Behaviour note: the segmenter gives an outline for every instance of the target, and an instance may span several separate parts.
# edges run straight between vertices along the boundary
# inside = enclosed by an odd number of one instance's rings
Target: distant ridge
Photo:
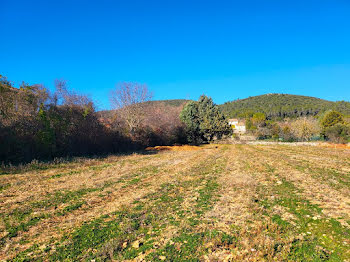
[[[219,106],[228,117],[244,117],[247,115],[257,112],[263,113],[269,118],[277,118],[294,117],[307,116],[311,115],[314,116],[332,109],[336,110],[346,115],[350,115],[350,103],[345,101],[340,101],[334,102],[314,97],[307,96],[286,94],[271,93],[257,96],[249,97],[245,99],[240,99],[225,103]]]

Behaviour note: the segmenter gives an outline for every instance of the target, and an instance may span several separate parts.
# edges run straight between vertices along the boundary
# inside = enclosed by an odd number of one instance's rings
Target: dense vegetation
[[[244,99],[240,99],[230,102],[228,102],[220,106],[227,117],[239,117],[244,118],[248,116],[251,117],[255,112],[264,113],[268,119],[282,119],[288,117],[314,116],[323,113],[328,110],[335,110],[345,115],[350,115],[350,103],[343,101],[334,102],[312,97],[296,95],[280,94],[268,94],[264,95],[256,96]]]
[[[247,116],[244,121],[248,134],[254,135],[259,139],[270,139],[288,142],[299,141],[305,141],[316,140],[329,141],[337,143],[346,143],[350,142],[350,124],[346,118],[340,113],[334,110],[330,110],[316,117],[311,116],[295,118],[287,118],[279,121],[273,120],[268,120],[264,113],[256,113],[251,117]]]
[[[111,111],[109,117],[104,117],[102,113],[97,113],[93,103],[88,97],[68,90],[64,81],[55,81],[56,92],[52,93],[42,85],[29,85],[23,82],[19,88],[14,88],[13,84],[4,77],[0,76],[0,163],[16,163],[29,162],[34,159],[49,160],[59,157],[97,155],[122,152],[141,149],[153,145],[165,145],[177,143],[186,143],[185,136],[183,132],[183,125],[179,119],[179,115],[182,108],[181,101],[174,101],[161,107],[149,104],[141,109],[143,113],[140,117],[141,123],[132,133],[127,129],[126,121],[120,116],[119,112]]]
[[[19,89],[13,87],[12,84],[3,77],[0,80],[0,156],[0,162],[10,163],[27,162],[35,159],[48,160],[57,157],[79,156],[86,155],[95,155],[125,151],[129,148],[138,148],[139,144],[118,131],[106,128],[98,119],[95,113],[94,105],[87,97],[68,91],[64,83],[60,81],[56,81],[56,92],[52,94],[45,87],[38,85],[29,85],[23,82]]]

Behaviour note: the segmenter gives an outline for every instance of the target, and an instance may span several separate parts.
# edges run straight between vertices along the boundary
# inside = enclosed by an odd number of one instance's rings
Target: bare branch
[[[114,108],[117,109],[117,113],[123,118],[129,127],[131,134],[140,126],[144,118],[144,113],[142,109],[142,103],[152,100],[152,94],[149,90],[147,86],[143,84],[128,82],[122,82],[117,85],[115,89],[111,92],[110,96],[110,100]]]

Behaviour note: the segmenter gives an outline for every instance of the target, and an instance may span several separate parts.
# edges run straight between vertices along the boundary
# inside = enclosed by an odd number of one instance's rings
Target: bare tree
[[[304,117],[296,120],[291,123],[291,133],[298,139],[303,141],[307,141],[311,139],[314,136],[319,135],[320,131],[320,127],[317,120],[313,118],[308,118]]]
[[[69,90],[68,90],[66,81],[64,80],[57,80],[59,79],[55,80],[55,87],[56,91],[54,95],[54,100],[57,100],[54,102],[64,105],[72,107],[73,106],[83,107],[83,108],[91,104],[93,102],[89,98],[88,96],[76,93],[76,92]]]
[[[133,135],[136,129],[139,128],[144,118],[144,114],[143,107],[142,103],[152,100],[152,94],[149,90],[147,86],[143,84],[128,82],[122,82],[117,85],[115,89],[111,92],[110,96],[110,100],[112,104],[116,110],[117,115],[121,116],[128,126],[130,133]]]

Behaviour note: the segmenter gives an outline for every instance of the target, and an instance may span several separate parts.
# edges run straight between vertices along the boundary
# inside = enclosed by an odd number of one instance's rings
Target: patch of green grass
[[[19,233],[20,232],[25,232],[29,230],[29,228],[35,225],[41,220],[49,217],[51,215],[45,214],[38,214],[34,216],[30,217],[33,212],[31,209],[27,209],[23,210],[19,209],[15,209],[12,213],[6,215],[2,215],[2,218],[4,222],[6,229],[8,233],[3,237],[0,240],[0,246],[4,245],[7,239],[10,239],[16,237]]]
[[[282,219],[282,217],[280,215],[274,214],[271,218],[272,221],[277,224],[283,227],[291,226],[290,225],[290,223]]]
[[[11,185],[7,183],[8,184],[0,184],[0,193],[4,190],[5,190],[11,186]]]
[[[46,199],[38,201],[31,203],[32,208],[47,208],[55,206],[57,206],[60,204],[69,202],[74,200],[78,200],[82,197],[88,193],[93,192],[100,190],[102,189],[100,188],[84,188],[74,191],[57,191],[54,193],[46,197]]]
[[[147,217],[142,207],[138,207],[130,210],[122,210],[109,215],[106,215],[87,223],[85,223],[68,236],[64,236],[55,246],[56,251],[50,254],[50,260],[57,261],[61,261],[73,258],[76,259],[112,259],[111,254],[115,254],[118,258],[131,259],[135,257],[141,252],[146,250],[152,248],[151,240],[140,241],[140,247],[135,250],[130,244],[141,236],[145,236],[148,232],[148,228],[153,227],[153,222],[157,221],[157,217]],[[127,242],[127,246],[122,245]]]
[[[127,187],[126,186],[134,185],[140,182],[141,180],[141,178],[134,178],[132,179],[126,183],[127,184],[123,186]]]
[[[64,215],[80,208],[87,202],[84,201],[79,201],[77,202],[67,206],[61,211],[57,212],[57,215],[63,216]]]
[[[275,168],[270,165],[266,163],[264,164],[267,170],[267,172],[272,173],[274,173],[276,170],[276,168]]]
[[[208,247],[205,246],[205,243],[211,242],[213,248],[220,247],[228,247],[236,243],[237,239],[234,236],[221,231],[215,230],[210,231],[194,232],[192,230],[184,229],[178,236],[174,237],[163,247],[149,254],[146,258],[149,261],[160,261],[162,256],[166,258],[165,261],[201,261],[200,259],[204,254],[208,253]]]
[[[30,248],[26,249],[26,250],[19,253],[17,255],[15,258],[11,259],[11,261],[18,262],[36,261],[43,261],[43,260],[39,258],[35,260],[36,259],[29,259],[31,258],[27,255],[29,254],[33,254],[38,252],[39,250],[40,252],[39,245],[37,244],[33,244]]]
[[[330,252],[317,245],[317,241],[316,240],[310,237],[308,237],[302,240],[297,239],[293,241],[292,245],[288,254],[288,260],[293,261],[301,261],[299,262],[306,261],[342,261],[339,257],[333,256],[332,257],[331,252]]]
[[[123,188],[127,188],[129,186],[135,185],[140,183],[142,180],[143,179],[151,175],[156,174],[159,170],[159,168],[155,166],[148,166],[140,169],[135,173],[129,174],[122,177],[118,180],[118,183],[123,183],[125,184],[121,187]],[[146,188],[147,184],[146,184],[141,185]]]
[[[339,189],[341,185],[344,187],[349,188],[350,186],[350,173],[342,173],[338,171],[333,169],[323,168],[314,167],[309,169],[309,172],[313,174],[316,178],[326,182],[331,186],[337,189]],[[336,181],[337,183],[332,182],[332,180]]]
[[[69,241],[65,241],[65,238],[61,239],[64,241],[60,244],[56,245],[56,251],[50,255],[50,259],[54,261],[61,261],[69,259],[77,259],[82,258],[82,255],[86,256],[86,252],[89,257],[93,257],[94,250],[96,252],[96,248],[102,247],[102,244],[109,240],[113,238],[117,238],[121,233],[120,226],[121,218],[121,214],[119,215],[113,216],[111,221],[106,222],[103,218],[97,219],[91,222],[83,224],[83,225],[73,232],[69,239]]]
[[[19,232],[24,232],[29,230],[29,228],[37,224],[41,219],[49,217],[46,215],[42,214],[44,215],[40,215],[32,217],[27,221],[19,224],[20,225],[10,227],[8,230],[8,235],[5,237],[10,238],[12,238],[17,236]]]
[[[3,222],[8,233],[6,236],[1,239],[1,243],[3,244],[6,239],[11,238],[12,238],[18,235],[18,232],[22,231],[26,231],[28,230],[30,226],[34,225],[43,217],[39,216],[36,216],[28,219],[32,214],[33,213],[33,209],[29,207],[19,207],[21,208],[17,208],[6,214],[1,214],[0,216]]]
[[[112,183],[106,182],[102,187],[98,188],[84,188],[74,191],[58,191],[52,194],[48,195],[45,199],[38,201],[31,202],[28,206],[23,207],[15,209],[7,214],[1,214],[0,218],[1,217],[4,222],[6,229],[9,233],[6,237],[2,239],[3,241],[7,238],[11,238],[17,236],[19,232],[24,231],[28,231],[30,227],[35,226],[41,219],[51,216],[48,214],[43,214],[36,216],[32,217],[28,220],[27,218],[37,209],[46,209],[52,207],[57,207],[62,204],[73,202],[62,210],[55,213],[57,215],[62,216],[68,213],[78,209],[86,202],[80,200],[82,197],[91,192],[100,191],[104,190],[106,187],[111,186]]]
[[[165,256],[167,261],[199,261],[199,257],[204,253],[204,249],[202,248],[205,235],[205,233],[187,233],[183,232],[178,236],[172,239],[173,244],[168,243],[165,247],[161,248],[150,254],[145,258],[149,261],[161,261],[160,256]]]
[[[81,173],[83,171],[81,170],[74,170],[72,171],[61,173],[56,174],[49,177],[49,179],[53,179],[58,178],[65,176],[68,176]]]
[[[198,191],[199,195],[196,206],[196,212],[199,216],[205,212],[212,207],[214,195],[219,185],[216,181],[217,180],[213,178],[208,180],[207,179],[205,186]]]
[[[22,207],[16,208],[9,213],[10,214],[5,215],[5,217],[11,217],[11,219],[13,219],[17,221],[22,221],[31,214],[32,214],[33,210],[32,208],[24,206],[25,207]]]
[[[272,193],[277,196],[274,200],[270,200],[260,201],[259,203],[268,209],[266,214],[269,214],[275,206],[281,206],[287,208],[288,212],[294,215],[296,226],[292,226],[277,215],[272,215],[272,220],[286,230],[290,232],[289,234],[303,234],[306,236],[305,240],[295,241],[293,244],[290,259],[294,259],[297,261],[322,261],[329,259],[333,261],[341,261],[344,259],[349,258],[347,253],[348,247],[344,244],[344,240],[350,239],[350,230],[343,227],[336,219],[328,219],[323,216],[322,210],[319,206],[310,203],[310,201],[302,197],[299,189],[289,182],[282,179],[282,184],[272,186]]]
[[[108,167],[113,166],[113,164],[107,163],[108,164],[104,164],[92,166],[89,167],[90,170],[99,171],[100,171]]]

